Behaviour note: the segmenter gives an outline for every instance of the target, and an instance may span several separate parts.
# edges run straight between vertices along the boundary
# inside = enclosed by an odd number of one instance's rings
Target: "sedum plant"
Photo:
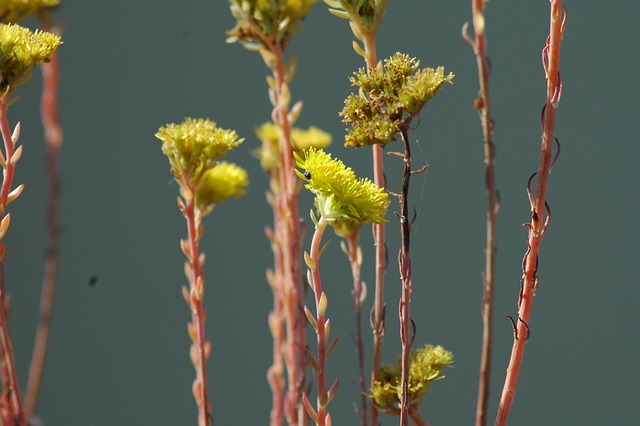
[[[269,326],[273,339],[273,361],[266,376],[272,392],[271,426],[280,425],[284,420],[293,425],[308,425],[308,420],[302,402],[301,395],[306,386],[305,323],[301,308],[305,303],[301,251],[304,229],[298,213],[298,201],[300,186],[295,174],[294,152],[299,151],[304,145],[324,147],[331,141],[328,135],[313,130],[301,131],[293,127],[302,112],[302,101],[292,104],[289,85],[296,71],[296,58],[285,61],[285,51],[294,35],[300,31],[300,23],[307,16],[316,0],[230,0],[230,10],[236,21],[235,27],[228,31],[228,42],[239,42],[247,49],[259,52],[265,64],[272,73],[267,78],[269,99],[273,108],[271,116],[272,124],[261,127],[257,132],[262,144],[259,154],[263,168],[268,175],[270,183],[267,199],[273,211],[273,228],[266,231],[274,254],[274,267],[267,270],[267,280],[273,293],[273,307],[269,317]]]
[[[187,222],[188,238],[181,241],[181,248],[187,260],[185,264],[185,274],[189,282],[189,288],[182,286],[183,295],[191,311],[192,320],[188,325],[188,332],[192,342],[190,357],[196,371],[196,378],[193,384],[193,393],[198,409],[198,426],[207,426],[213,423],[212,411],[208,396],[206,361],[211,351],[211,342],[205,338],[206,311],[203,305],[205,276],[204,272],[205,254],[199,252],[199,242],[203,235],[202,218],[213,210],[215,205],[231,197],[238,198],[246,193],[246,187],[249,183],[246,171],[235,164],[219,161],[223,157],[231,150],[244,142],[233,130],[227,130],[217,127],[215,123],[207,119],[188,119],[179,124],[169,124],[160,128],[155,136],[162,141],[162,150],[169,160],[171,172],[180,187],[179,208]]]
[[[379,223],[384,222],[388,204],[388,194],[368,179],[358,179],[352,169],[346,167],[340,160],[334,159],[323,151],[312,148],[301,155],[295,154],[297,166],[304,171],[296,170],[296,174],[306,182],[305,187],[315,195],[317,214],[312,211],[311,216],[315,226],[310,252],[305,252],[305,261],[309,269],[308,280],[315,297],[316,313],[315,318],[309,309],[305,307],[305,313],[316,334],[318,347],[316,357],[307,350],[307,356],[313,369],[317,390],[317,398],[315,410],[312,406],[306,394],[303,394],[303,401],[307,412],[318,426],[331,426],[331,419],[327,407],[337,391],[339,384],[339,378],[335,380],[330,388],[327,387],[326,372],[326,364],[329,356],[337,343],[337,338],[329,343],[330,331],[330,321],[325,317],[329,299],[323,290],[319,265],[320,258],[326,247],[321,247],[322,237],[327,225],[331,225],[339,236],[353,235],[361,226],[369,221]]]
[[[402,186],[400,192],[396,194],[400,205],[400,211],[396,213],[400,220],[401,247],[398,254],[401,283],[401,298],[399,306],[400,334],[402,347],[401,380],[400,424],[406,426],[409,420],[409,392],[411,344],[415,336],[410,336],[410,305],[413,288],[410,253],[410,229],[413,221],[410,217],[408,201],[410,179],[413,174],[424,172],[426,165],[416,170],[412,170],[409,131],[412,122],[429,100],[447,83],[451,84],[454,76],[450,73],[446,76],[443,67],[419,69],[419,61],[404,54],[397,53],[377,66],[375,70],[359,70],[350,80],[353,85],[359,87],[361,93],[350,95],[345,101],[345,105],[340,114],[345,122],[351,126],[345,138],[345,145],[357,148],[376,144],[384,147],[398,136],[402,141],[404,152],[390,152],[388,153],[403,160]]]
[[[46,32],[38,31],[32,32],[28,29],[15,24],[0,24],[0,128],[4,144],[3,150],[0,154],[0,165],[3,169],[2,182],[0,192],[0,266],[3,262],[6,249],[4,239],[10,223],[10,213],[6,213],[8,205],[17,199],[24,189],[24,184],[13,187],[16,166],[23,152],[23,147],[17,145],[20,134],[19,122],[11,133],[8,117],[8,108],[15,101],[12,97],[17,87],[25,83],[30,79],[33,69],[38,65],[48,61],[62,42],[59,36]],[[3,367],[1,373],[3,384],[3,391],[0,398],[0,417],[4,425],[23,425],[26,421],[20,393],[13,355],[13,350],[7,322],[8,318],[8,306],[2,273],[3,268],[0,267],[0,341]]]

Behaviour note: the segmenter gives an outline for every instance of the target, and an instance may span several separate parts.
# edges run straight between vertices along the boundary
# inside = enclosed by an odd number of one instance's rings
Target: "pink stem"
[[[375,275],[375,290],[373,312],[373,355],[371,379],[371,386],[379,380],[379,374],[381,366],[381,354],[385,328],[384,319],[385,310],[384,293],[384,275],[387,261],[387,257],[385,239],[385,223],[376,224],[372,224],[375,248],[375,260],[376,264]],[[383,151],[380,145],[377,144],[372,147],[373,157],[373,165],[374,183],[380,187],[386,188],[386,184],[384,176],[383,155]],[[374,69],[377,64],[376,43],[375,34],[367,34],[365,38],[364,44],[367,57],[366,61],[368,70]],[[372,403],[370,426],[378,426],[378,411],[376,406]]]
[[[316,308],[317,336],[317,357],[318,369],[315,375],[316,379],[317,395],[316,411],[318,420],[316,426],[326,426],[328,413],[326,408],[328,403],[328,394],[326,382],[327,341],[326,331],[328,322],[326,319],[324,309],[321,305],[321,301],[323,292],[319,266],[320,254],[319,255],[321,239],[327,225],[326,219],[322,217],[318,220],[313,237],[310,253],[311,258],[316,265],[311,274],[313,291],[315,296]]]
[[[466,23],[463,29],[463,35],[472,46],[475,52],[480,87],[477,99],[474,106],[478,111],[482,127],[485,162],[485,183],[487,199],[485,266],[483,277],[483,290],[481,311],[483,323],[483,332],[481,353],[479,387],[476,410],[476,426],[482,426],[486,425],[489,394],[493,334],[493,298],[495,283],[496,255],[496,219],[498,208],[495,185],[495,177],[494,164],[495,152],[493,142],[493,121],[490,114],[489,83],[489,73],[487,62],[484,10],[485,0],[472,0],[472,10],[475,41],[470,39],[466,34]]]
[[[351,267],[353,282],[352,301],[356,316],[356,336],[355,343],[358,362],[359,382],[359,389],[361,396],[361,422],[362,426],[367,426],[368,422],[368,405],[364,371],[364,349],[362,331],[362,287],[362,283],[360,277],[360,266],[361,268],[358,243],[359,231],[355,231],[347,237],[349,252],[349,259]]]
[[[518,302],[518,318],[516,322],[515,337],[495,424],[497,426],[506,425],[515,394],[518,377],[522,363],[525,345],[528,338],[532,304],[538,280],[537,272],[539,249],[545,229],[546,194],[554,140],[553,136],[561,82],[559,73],[560,45],[565,22],[563,18],[563,6],[561,0],[552,0],[550,14],[550,33],[547,52],[548,64],[546,68],[547,78],[547,99],[543,117],[541,150],[535,195],[532,205],[532,219],[529,225],[528,246],[525,256],[524,265],[524,274]]]
[[[2,351],[2,372],[4,382],[3,397],[10,407],[10,413],[5,413],[8,418],[4,419],[8,426],[16,425],[21,426],[27,425],[21,400],[14,358],[12,342],[8,327],[7,303],[3,286],[0,286],[0,347]],[[11,160],[15,152],[14,140],[13,140],[7,117],[7,108],[14,90],[10,88],[0,98],[0,129],[4,143],[4,156],[6,163],[4,170],[2,186],[0,190],[0,218],[4,218],[15,171],[15,166]],[[5,251],[4,242],[0,240],[0,266],[3,270],[3,263]]]
[[[205,326],[206,314],[203,306],[204,286],[204,274],[199,251],[199,241],[202,235],[201,217],[195,206],[194,197],[189,197],[183,211],[187,224],[189,254],[188,252],[190,290],[188,296],[188,303],[191,309],[192,319],[191,325],[195,338],[192,348],[192,361],[196,370],[196,379],[193,386],[193,391],[198,409],[198,426],[209,426],[212,422],[211,405],[208,398],[208,387],[206,363],[208,356],[208,343],[205,336]],[[193,191],[195,186],[188,183],[184,177],[185,186]]]
[[[54,52],[49,63],[42,63],[43,77],[43,92],[41,102],[41,113],[45,134],[45,139],[47,151],[46,158],[46,163],[50,192],[48,212],[49,245],[44,266],[44,273],[40,306],[40,316],[28,379],[25,397],[25,412],[28,419],[35,414],[46,354],[50,329],[58,259],[58,243],[59,237],[58,210],[60,195],[60,185],[57,168],[57,154],[62,142],[62,131],[58,117],[57,104],[58,74],[58,54]]]

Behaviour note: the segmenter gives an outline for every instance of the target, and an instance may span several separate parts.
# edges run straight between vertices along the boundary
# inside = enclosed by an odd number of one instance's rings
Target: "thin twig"
[[[479,81],[479,92],[474,106],[478,111],[482,128],[485,163],[485,182],[487,202],[485,268],[483,275],[483,289],[481,310],[483,326],[479,385],[476,410],[476,426],[486,426],[489,393],[493,332],[493,305],[495,281],[496,255],[496,229],[497,203],[494,164],[495,153],[493,141],[493,121],[490,114],[489,77],[488,60],[486,51],[487,43],[485,32],[484,0],[472,0],[472,10],[475,41],[466,34],[467,24],[463,28],[463,37],[472,45],[476,58]]]
[[[353,282],[352,299],[352,303],[354,307],[356,319],[356,332],[355,345],[358,362],[358,386],[361,401],[360,414],[361,422],[362,426],[367,426],[368,422],[368,402],[364,371],[364,359],[365,357],[362,330],[362,304],[364,300],[363,293],[363,284],[360,279],[361,257],[361,251],[358,245],[359,230],[347,235],[348,249],[348,255],[351,267]]]
[[[384,295],[384,275],[386,267],[385,223],[372,224],[375,249],[375,288],[373,312],[373,348],[371,382],[371,386],[379,380],[379,376],[381,365],[382,344],[385,330],[384,317],[385,308]],[[386,188],[386,184],[384,176],[383,153],[382,145],[377,144],[372,145],[373,159],[373,169],[374,183],[382,188]],[[376,41],[376,34],[366,34],[364,43],[368,70],[376,69],[377,64]],[[378,426],[378,411],[374,404],[372,404],[370,426]]]
[[[402,348],[401,359],[401,377],[400,426],[408,426],[409,416],[409,372],[412,337],[410,333],[410,305],[412,289],[412,281],[410,251],[410,227],[408,203],[409,186],[411,174],[411,153],[407,125],[401,129],[401,135],[404,148],[404,166],[402,184],[400,195],[400,210],[401,246],[398,257],[402,289],[399,309],[400,335]]]

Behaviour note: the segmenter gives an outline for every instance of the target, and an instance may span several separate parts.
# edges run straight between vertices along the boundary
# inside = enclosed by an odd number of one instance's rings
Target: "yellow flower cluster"
[[[196,206],[205,214],[209,213],[215,204],[233,196],[238,198],[246,193],[246,187],[249,183],[246,171],[235,164],[217,161],[232,149],[241,144],[244,140],[239,138],[235,131],[218,128],[213,121],[206,119],[196,119],[188,118],[180,124],[169,124],[160,128],[155,136],[162,141],[162,151],[168,157],[173,175],[181,187],[181,192],[185,198],[195,197]]]
[[[221,202],[231,197],[239,198],[246,194],[246,188],[249,184],[248,174],[244,169],[232,163],[224,161],[218,163],[204,174],[196,192],[196,202],[200,210],[207,214],[213,205]]]
[[[263,170],[268,171],[278,167],[279,165],[279,148],[280,131],[278,127],[271,122],[266,122],[255,131],[258,138],[262,143],[261,147],[257,152]],[[310,148],[324,149],[331,144],[332,138],[330,134],[314,126],[310,126],[307,130],[294,127],[291,130],[291,140],[294,150],[298,152],[302,152]]]
[[[51,56],[62,42],[59,36],[43,31],[37,30],[33,33],[28,29],[15,24],[0,24],[0,69],[1,75],[0,90],[3,94],[10,86],[14,88],[26,82],[30,78],[33,68],[43,62],[48,62]]]
[[[2,0],[0,3],[0,18],[6,22],[13,22],[22,19],[22,18],[30,15],[34,15],[44,9],[54,7],[58,5],[60,1],[58,0]]]
[[[196,174],[212,168],[216,161],[225,155],[232,149],[241,144],[245,140],[239,138],[235,131],[218,128],[215,122],[207,119],[198,119],[188,118],[180,124],[169,124],[159,129],[155,136],[163,142],[162,151],[169,159],[174,176],[179,177],[185,173],[192,179],[196,178]]]
[[[330,155],[321,150],[312,148],[304,152],[303,156],[294,152],[297,164],[302,171],[296,170],[297,175],[308,183],[304,186],[316,196],[319,213],[332,225],[338,235],[347,235],[357,229],[363,224],[369,221],[380,223],[386,221],[384,217],[388,207],[388,194],[370,180],[365,178],[358,179],[352,169],[345,166],[343,162],[337,159],[332,159]]]
[[[423,396],[428,392],[431,382],[443,379],[442,368],[450,366],[453,362],[453,354],[440,346],[426,345],[420,349],[412,350],[409,368],[409,405],[417,405],[421,404]],[[381,369],[380,379],[372,387],[372,394],[368,396],[373,399],[378,407],[383,411],[389,408],[397,407],[400,402],[399,397],[401,393],[401,372],[400,359],[397,364],[384,365]]]
[[[238,41],[244,44],[248,48],[257,50],[264,41],[260,35],[274,37],[285,45],[290,36],[294,34],[298,29],[299,22],[308,14],[311,8],[318,0],[286,0],[277,2],[270,0],[230,0],[230,6],[231,12],[237,22],[236,27],[227,32],[228,36],[227,42],[231,43]]]

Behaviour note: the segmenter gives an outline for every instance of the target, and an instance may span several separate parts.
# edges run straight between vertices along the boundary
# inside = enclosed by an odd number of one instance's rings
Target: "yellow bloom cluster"
[[[279,165],[279,147],[280,131],[278,127],[271,122],[266,122],[255,131],[258,138],[262,143],[261,147],[257,152],[263,170],[268,171],[278,167]],[[331,144],[332,138],[330,134],[314,126],[310,126],[307,130],[294,127],[291,130],[291,142],[295,151],[302,152],[310,148],[324,149]]]
[[[2,0],[0,3],[0,18],[6,22],[13,22],[27,16],[36,14],[43,9],[50,8],[58,5],[61,1],[57,0]]]
[[[228,36],[227,42],[234,42],[239,41],[249,48],[258,48],[263,41],[260,35],[275,36],[277,40],[286,44],[287,39],[297,31],[299,23],[309,12],[311,8],[318,0],[286,0],[277,2],[270,0],[230,0],[230,6],[231,12],[237,22],[236,27],[227,32]]]
[[[209,213],[215,204],[225,200],[231,196],[238,198],[246,193],[246,187],[249,183],[246,171],[235,164],[217,161],[232,149],[241,144],[244,140],[239,138],[235,131],[218,128],[213,121],[206,119],[196,119],[188,118],[180,124],[169,124],[160,128],[155,136],[162,141],[162,151],[169,159],[171,171],[181,188],[181,192],[185,198],[189,199],[193,196],[197,206],[204,214]]]
[[[244,139],[239,138],[235,131],[218,128],[215,122],[207,119],[198,119],[188,118],[180,124],[169,124],[159,129],[155,136],[163,142],[162,151],[169,159],[172,168],[172,172],[176,178],[181,177],[185,171],[192,180],[196,175],[213,167],[217,160],[226,155],[229,151],[242,143]]]
[[[24,83],[30,78],[33,68],[43,62],[48,62],[51,56],[62,42],[60,37],[50,33],[38,30],[33,33],[28,29],[15,24],[0,24],[0,69],[1,75],[0,90],[3,94],[10,86],[15,87]]]
[[[409,368],[409,405],[419,405],[422,401],[422,397],[428,392],[431,382],[443,379],[442,368],[450,366],[453,362],[453,354],[440,346],[426,345],[420,349],[412,350]],[[380,378],[372,387],[372,394],[368,396],[373,399],[378,407],[384,411],[389,408],[398,406],[401,393],[401,372],[400,359],[397,364],[384,365],[381,369]]]
[[[232,163],[224,161],[218,163],[204,174],[196,192],[196,202],[200,210],[207,213],[214,204],[222,202],[231,197],[239,198],[246,194],[246,188],[249,184],[248,174],[244,169]]]
[[[338,235],[347,235],[368,221],[379,223],[386,221],[384,217],[388,207],[388,194],[370,180],[365,178],[358,179],[352,169],[345,166],[343,162],[337,159],[332,159],[330,155],[323,151],[312,148],[304,152],[303,156],[294,152],[297,164],[303,171],[296,170],[297,175],[307,182],[305,187],[315,194],[320,215],[326,219],[334,228]]]

